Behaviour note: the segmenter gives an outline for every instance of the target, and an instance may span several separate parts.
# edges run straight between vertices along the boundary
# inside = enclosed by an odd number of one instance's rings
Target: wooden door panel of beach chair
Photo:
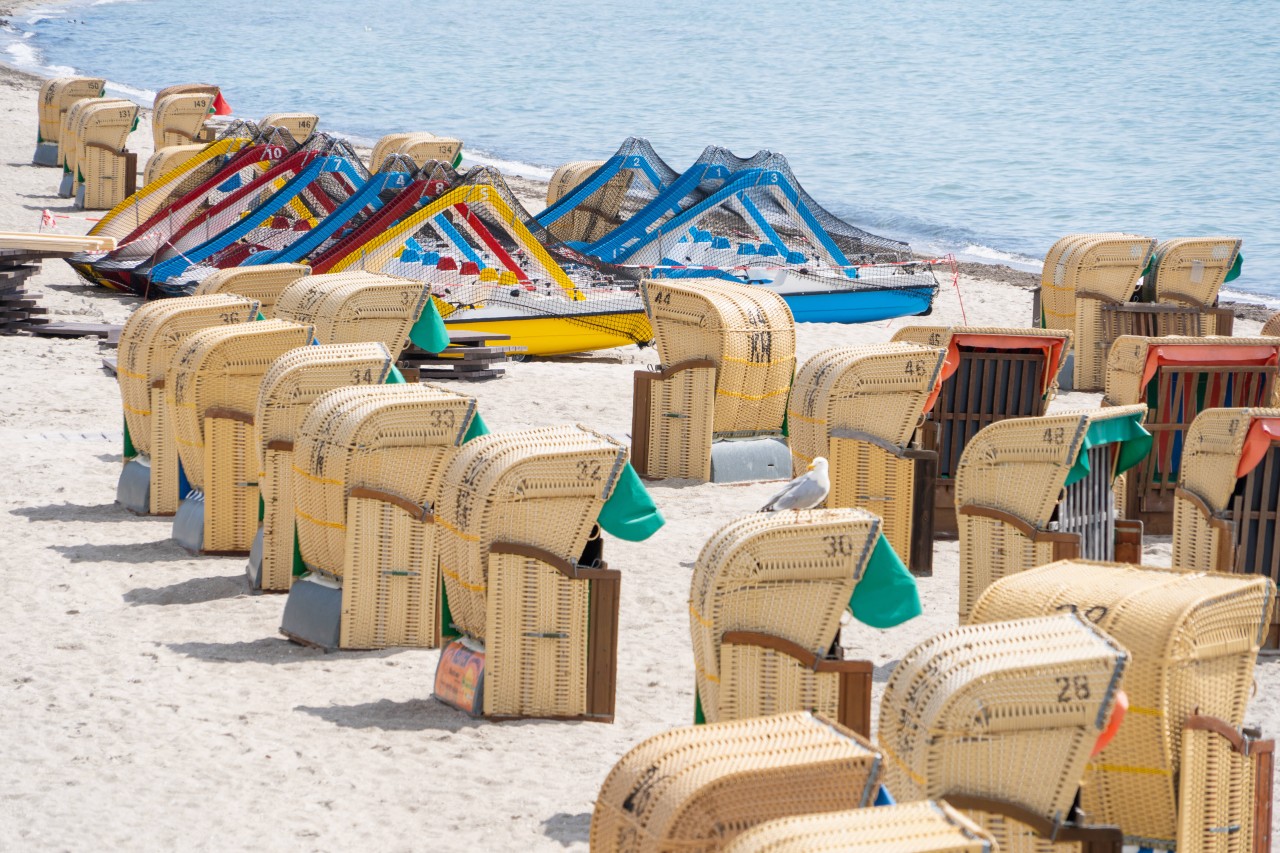
[[[1209,409],[1199,414],[1188,430],[1174,502],[1172,564],[1184,569],[1260,574],[1280,583],[1280,409],[1246,409]],[[1263,646],[1271,651],[1280,646],[1280,613],[1275,614]]]
[[[696,359],[711,359],[717,367],[713,430],[718,436],[780,435],[787,404],[787,396],[795,371],[795,329],[789,308],[779,294],[764,288],[717,281],[698,280],[692,284],[669,280],[649,280],[643,284],[646,311],[650,318],[662,364],[669,366]]]
[[[293,469],[295,463],[293,449],[298,430],[308,409],[324,393],[339,387],[383,384],[392,366],[390,355],[381,343],[308,346],[284,354],[271,366],[260,386],[254,423],[255,443],[260,461],[258,480],[262,503],[262,553],[258,587],[270,591],[286,591],[291,587],[295,541]]]
[[[1004,578],[988,588],[974,607],[971,622],[1001,624],[1007,620],[1071,611],[1081,614],[1128,650],[1131,656],[1123,684],[1131,709],[1114,737],[1091,762],[1082,787],[1081,808],[1096,821],[1121,827],[1128,843],[1160,848],[1195,849],[1196,831],[1187,836],[1178,801],[1202,803],[1200,814],[1220,813],[1221,806],[1239,802],[1235,783],[1225,778],[1200,787],[1201,768],[1181,765],[1186,751],[1184,729],[1194,715],[1217,718],[1223,728],[1240,732],[1252,688],[1255,659],[1275,605],[1275,586],[1269,578],[1064,560]],[[1231,804],[1238,825],[1252,815],[1253,803],[1245,809]]]
[[[632,443],[632,462],[639,475],[656,479],[687,478],[705,482],[711,480],[711,452],[715,398],[716,369],[711,359],[695,359],[654,371],[637,371],[634,375]]]
[[[1007,419],[986,427],[971,441],[962,456],[956,479],[956,508],[960,539],[960,620],[965,621],[981,592],[998,579],[1059,558],[1082,556],[1096,559],[1119,555],[1135,562],[1141,557],[1141,527],[1116,517],[1112,488],[1115,476],[1138,463],[1150,445],[1151,437],[1141,426],[1147,409],[1136,404],[1036,418]]]
[[[213,110],[213,100],[216,94],[204,93],[177,93],[168,95],[156,101],[152,118],[153,150],[158,151],[170,145],[183,145],[201,141],[202,129],[205,121]]]
[[[185,145],[171,145],[155,151],[148,159],[143,169],[143,187],[147,186],[203,152],[207,145],[203,144],[189,144]]]
[[[310,323],[315,326],[317,339],[322,343],[352,343],[362,341],[380,341],[393,356],[397,359],[408,343],[410,330],[422,312],[430,295],[426,282],[367,272],[345,272],[298,278],[280,293],[273,312],[276,318]]]
[[[695,563],[690,594],[690,623],[700,707],[708,723],[810,709],[830,716],[867,737],[870,733],[870,662],[842,660],[830,653],[838,638],[842,616],[881,536],[880,518],[858,509],[826,509],[777,514],[755,514],[730,522],[708,539]]]
[[[286,129],[299,144],[304,144],[316,130],[319,123],[319,117],[314,114],[299,112],[291,113],[274,113],[266,116],[260,124],[261,128],[276,127]]]
[[[253,438],[254,413],[261,381],[274,361],[288,351],[309,344],[313,328],[276,319],[234,326],[205,329],[191,335],[177,352],[166,378],[166,396],[172,413],[181,463],[191,486],[203,494],[203,551],[213,553],[247,554],[257,531],[259,493],[257,485],[257,451]]]
[[[34,161],[36,165],[57,166],[60,159],[58,155],[62,122],[62,118],[73,103],[82,99],[102,97],[106,80],[102,78],[83,78],[63,77],[46,80],[42,85],[39,92],[37,147]]]
[[[654,736],[636,746],[614,765],[599,792],[591,822],[590,849],[599,853],[639,853],[643,851],[694,850],[718,853],[742,833],[768,821],[793,816],[847,811],[869,806],[878,782],[881,755],[871,744],[824,716],[803,711],[788,714],[676,729]]]
[[[128,136],[136,123],[139,107],[127,102],[109,102],[85,108],[77,139],[75,177],[77,184],[75,195],[77,207],[89,210],[110,210],[136,191],[137,167],[137,156],[125,149]]]
[[[1116,340],[1109,357],[1104,403],[1122,405],[1142,403],[1150,408],[1145,424],[1155,437],[1154,448],[1142,464],[1125,478],[1121,505],[1126,517],[1142,521],[1150,533],[1169,533],[1172,529],[1172,512],[1186,433],[1197,414],[1211,408],[1270,406],[1280,404],[1276,379],[1280,369],[1280,338],[1205,338],[1171,337],[1155,338],[1128,336]]]
[[[946,797],[956,805],[968,798],[987,798],[1015,806],[993,822],[986,809],[971,809],[968,816],[1006,841],[1010,839],[1009,812],[1026,814],[1049,825],[1051,839],[1068,820],[1090,760],[1092,748],[1105,729],[1116,702],[1129,657],[1125,649],[1077,613],[958,627],[933,637],[906,654],[890,676],[881,704],[878,741],[887,758],[884,783],[897,801]]]
[[[153,302],[138,307],[122,327],[118,350],[117,377],[121,392],[125,423],[135,450],[146,458],[149,468],[151,515],[171,515],[176,511],[179,501],[178,448],[165,394],[165,377],[176,352],[192,333],[211,326],[248,323],[257,317],[259,306],[255,300],[230,295],[213,296]]]
[[[275,314],[275,306],[282,292],[300,278],[310,275],[310,268],[303,264],[267,264],[249,267],[234,267],[214,271],[200,281],[192,295],[219,293],[239,294],[256,300],[261,304],[263,316],[273,318]]]
[[[945,802],[922,801],[846,811],[779,819],[762,824],[741,834],[724,849],[724,853],[855,853],[859,851],[876,851],[880,853],[992,853],[1006,848],[997,846],[989,833]]]

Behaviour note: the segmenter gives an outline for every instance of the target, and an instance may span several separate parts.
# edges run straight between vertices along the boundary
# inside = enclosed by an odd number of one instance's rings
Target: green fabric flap
[[[882,629],[896,626],[922,613],[916,582],[899,557],[884,537],[880,535],[862,578],[855,587],[849,603],[849,609],[855,617],[869,626]]]
[[[622,471],[612,494],[603,507],[598,517],[598,523],[602,529],[621,539],[636,542],[646,540],[665,524],[664,519],[629,461]]]
[[[706,723],[705,715],[702,706],[696,683],[695,684],[695,704],[694,725],[702,725]]]
[[[463,439],[464,444],[477,437],[490,434],[490,431],[483,419],[481,415],[477,412],[474,417],[470,426]]]
[[[1233,281],[1239,277],[1242,271],[1243,259],[1243,254],[1239,252],[1231,268],[1224,279],[1224,283]]]
[[[429,297],[421,313],[410,330],[409,337],[413,344],[428,353],[438,353],[447,348],[449,341],[448,332],[440,315],[432,300]]]
[[[260,524],[264,521],[265,515],[265,502],[260,492],[258,507],[258,515],[257,517]]]
[[[1101,444],[1120,443],[1116,476],[1137,464],[1148,454],[1153,442],[1153,437],[1139,421],[1140,412],[1131,416],[1092,421],[1085,436],[1079,454],[1064,483],[1064,487],[1079,481],[1088,475],[1090,469],[1087,450]]]
[[[292,571],[293,577],[301,577],[308,573],[300,551],[300,545],[295,523]]]
[[[392,365],[388,374],[383,384],[405,384],[406,381],[403,375],[394,364]]]
[[[132,442],[127,421],[127,418],[124,422],[123,439],[123,459],[128,460],[137,457],[139,454]]]

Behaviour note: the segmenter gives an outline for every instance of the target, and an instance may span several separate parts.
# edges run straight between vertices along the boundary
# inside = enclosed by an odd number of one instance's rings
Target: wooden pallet
[[[511,339],[509,335],[459,331],[450,331],[450,344],[442,353],[432,354],[411,346],[401,356],[400,365],[417,369],[421,380],[453,380],[476,381],[498,378],[505,374],[505,369],[497,366],[507,360],[509,354],[524,352],[524,347],[494,346],[493,342]]]
[[[114,324],[62,322],[53,322],[45,321],[43,325],[33,326],[29,331],[36,336],[45,337],[73,338],[94,337],[106,340],[114,332],[118,336],[121,326]]]

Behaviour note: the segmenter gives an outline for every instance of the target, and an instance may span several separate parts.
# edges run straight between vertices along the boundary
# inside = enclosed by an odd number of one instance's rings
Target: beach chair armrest
[[[293,452],[294,448],[294,442],[290,440],[280,439],[275,439],[267,442],[266,449],[285,452]]]
[[[370,499],[394,506],[404,511],[411,517],[423,523],[434,523],[434,518],[428,506],[420,505],[409,499],[395,493],[363,487],[353,487],[349,493],[350,498]],[[291,449],[293,443],[289,443]]]
[[[1123,833],[1119,827],[1078,825],[1069,823],[1056,826],[1049,820],[1019,804],[995,798],[956,793],[946,793],[940,798],[956,809],[973,810],[1002,815],[1027,826],[1042,838],[1059,843],[1080,843],[1082,853],[1121,853],[1123,846]]]
[[[205,410],[204,417],[207,419],[217,419],[237,421],[251,426],[255,423],[253,414],[230,408],[224,407],[211,407]]]
[[[536,560],[556,570],[568,579],[583,580],[611,580],[622,577],[619,571],[610,569],[603,562],[598,566],[581,566],[541,548],[525,544],[499,541],[492,543],[489,549],[490,553],[510,554]]]
[[[659,366],[659,369],[647,372],[652,374],[650,381],[666,380],[683,371],[694,369],[716,368],[715,362],[709,358],[700,358],[682,361],[670,366]]]
[[[1053,560],[1078,558],[1081,542],[1080,534],[1060,531],[1041,530],[1023,519],[1006,511],[987,506],[974,504],[958,507],[957,514],[962,515],[988,518],[1010,525],[1033,543],[1053,543]]]

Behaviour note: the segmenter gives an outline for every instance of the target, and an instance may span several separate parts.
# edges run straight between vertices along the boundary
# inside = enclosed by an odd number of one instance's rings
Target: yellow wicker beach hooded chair
[[[1126,476],[1121,494],[1124,517],[1142,521],[1148,533],[1165,534],[1171,532],[1173,502],[1186,433],[1197,414],[1210,408],[1280,407],[1280,385],[1276,381],[1280,368],[1280,338],[1188,337],[1154,337],[1123,336],[1114,343],[1108,359],[1104,404],[1119,405],[1142,404],[1149,408],[1145,426],[1156,437],[1152,451],[1143,464]]]
[[[1254,833],[1270,825],[1254,822],[1255,792],[1265,790],[1257,805],[1270,807],[1270,745],[1240,731],[1252,687],[1255,658],[1270,621],[1277,591],[1269,578],[1064,560],[1012,576],[993,584],[973,607],[972,622],[991,623],[1070,611],[1082,615],[1127,649],[1131,657],[1123,679],[1130,709],[1114,738],[1091,760],[1081,787],[1081,809],[1096,822],[1120,826],[1128,843],[1164,849],[1252,851]]]
[[[303,576],[292,584],[280,631],[295,641],[327,648],[438,647],[443,607],[437,555],[439,534],[433,519],[441,488],[442,471],[462,443],[483,427],[473,398],[431,384],[347,386],[324,394],[308,409],[297,431],[293,454],[293,493],[299,564],[293,571]]]
[[[916,433],[920,447],[938,452],[934,532],[957,532],[954,510],[954,478],[961,454],[972,436],[991,423],[1014,417],[1042,416],[1058,391],[1058,376],[1072,348],[1071,330],[1034,328],[906,326],[894,334],[892,341],[944,347],[948,351],[942,369],[942,385],[926,421]]]
[[[172,145],[155,151],[148,159],[143,170],[143,183],[144,187],[173,171],[188,161],[196,157],[205,150],[207,144],[200,143],[196,144]]]
[[[211,100],[220,92],[220,87],[207,83],[188,83],[171,85],[158,90],[153,100],[153,108],[159,105],[160,101],[169,96],[181,94],[201,94],[208,95]]]
[[[259,306],[255,300],[228,294],[155,301],[138,307],[123,326],[119,342],[117,372],[125,418],[125,464],[117,488],[117,502],[138,514],[173,515],[181,500],[178,454],[171,413],[167,409],[165,384],[167,372],[179,348],[192,333],[215,326],[245,324],[258,318]]]
[[[310,268],[303,264],[281,263],[244,267],[233,267],[214,271],[200,281],[192,295],[223,293],[236,294],[257,300],[265,317],[271,318],[275,317],[275,306],[285,288],[302,278],[310,274]]]
[[[37,145],[32,163],[41,166],[58,166],[60,161],[59,146],[62,118],[73,103],[83,99],[100,97],[104,94],[105,78],[87,78],[61,77],[47,80],[40,86],[39,99]]]
[[[995,853],[997,848],[991,835],[945,802],[923,801],[918,802],[778,819],[761,824],[741,834],[723,849],[725,853],[855,853],[859,851],[875,851],[879,853]]]
[[[128,136],[136,125],[139,109],[137,105],[126,101],[109,101],[100,103],[88,100],[80,113],[81,120],[76,129],[75,202],[78,208],[89,210],[109,210],[134,193],[137,179],[137,156],[125,148]]]
[[[429,161],[436,161],[456,168],[461,162],[462,141],[456,138],[436,136],[428,133],[415,133],[409,135],[391,153],[398,154],[411,160],[420,168]],[[375,166],[380,169],[385,163],[385,158]]]
[[[269,369],[260,386],[254,422],[254,443],[258,450],[258,484],[263,503],[262,524],[253,545],[247,570],[251,588],[267,591],[288,591],[293,581],[294,529],[294,444],[305,413],[321,395],[338,387],[383,385],[394,365],[383,343],[366,343],[306,346],[284,353]]]
[[[884,784],[896,801],[944,798],[996,837],[1001,850],[1035,850],[1035,836],[1053,839],[1073,830],[1073,805],[1096,743],[1107,729],[1130,656],[1121,645],[1075,613],[959,627],[933,637],[906,654],[889,678],[881,705],[877,742],[886,757]],[[1118,843],[1119,830],[1107,833]]]
[[[314,324],[317,341],[328,344],[376,341],[384,343],[393,357],[398,358],[408,343],[411,329],[422,314],[430,297],[426,282],[367,272],[344,272],[300,277],[282,290],[272,312],[274,318]]]
[[[300,145],[306,142],[311,135],[316,131],[319,123],[319,117],[314,114],[298,112],[290,113],[275,113],[268,115],[261,121],[259,126],[264,128],[273,127],[283,128],[289,132]]]
[[[597,797],[590,832],[590,849],[596,853],[674,853],[678,851],[719,852],[752,827],[780,818],[851,810],[868,806],[878,787],[881,759],[879,752],[865,740],[821,714],[792,713],[676,729],[648,738],[628,752],[613,766]]]
[[[1187,433],[1173,509],[1172,564],[1184,569],[1260,574],[1280,583],[1280,441],[1280,408],[1207,409],[1196,417]],[[1274,617],[1263,646],[1270,651],[1280,647],[1280,623]]]
[[[1141,561],[1142,524],[1118,517],[1113,489],[1115,477],[1139,464],[1152,445],[1152,435],[1143,428],[1146,406],[1118,406],[1033,418],[1008,419],[986,427],[972,439],[961,457],[955,484],[960,556],[959,618],[964,622],[981,592],[1002,577],[1070,556]]]
[[[412,138],[423,135],[430,135],[411,132],[397,132],[385,135],[378,139],[372,148],[368,162],[368,167],[371,172],[375,172],[379,170],[387,157],[397,152],[401,145]]]
[[[117,104],[123,109],[135,106],[128,100],[109,98],[83,98],[73,102],[63,114],[60,125],[58,161],[64,170],[58,191],[59,196],[65,198],[74,198],[79,180],[76,167],[80,144],[80,133],[85,123],[85,116],[91,107],[107,104]]]
[[[826,349],[813,356],[798,372],[789,397],[787,420],[793,474],[802,474],[817,456],[829,460],[831,488],[826,507],[859,507],[873,511],[883,519],[885,536],[916,575],[932,574],[932,508],[937,456],[934,451],[911,446],[912,439],[937,395],[947,349],[911,343],[888,343]]]
[[[313,327],[279,320],[206,328],[189,336],[176,353],[165,380],[166,401],[173,420],[181,464],[192,491],[185,496],[174,518],[174,539],[191,552],[248,556],[257,528],[259,502],[257,452],[253,439],[254,414],[261,382],[271,365],[283,354],[313,341]]]
[[[718,722],[806,709],[825,714],[861,735],[871,736],[871,662],[841,659],[838,638],[843,614],[852,607],[857,616],[879,627],[890,627],[920,613],[914,582],[882,538],[880,518],[860,509],[823,509],[779,513],[757,513],[726,524],[705,544],[694,566],[689,606],[697,685],[696,722]]]
[[[629,170],[621,170],[567,215],[560,218],[549,228],[554,235],[564,241],[595,242],[622,224],[620,211],[635,174]],[[604,161],[576,161],[559,166],[547,188],[547,207],[552,205],[574,189],[604,165]]]
[[[661,363],[658,370],[635,373],[632,442],[636,468],[642,475],[656,478],[679,477],[718,482],[786,477],[791,464],[782,438],[787,399],[795,369],[795,328],[789,308],[778,294],[765,288],[713,280],[648,280],[643,286],[645,305],[654,332]]]
[[[1151,289],[1157,302],[1179,304],[1195,308],[1208,309],[1216,307],[1220,289],[1233,272],[1239,273],[1241,238],[1226,236],[1172,238],[1160,242],[1156,247],[1154,264],[1150,277]],[[1230,334],[1230,329],[1222,330],[1207,328],[1204,334]]]
[[[212,141],[204,131],[204,123],[213,110],[213,103],[218,92],[216,88],[211,92],[183,93],[170,94],[156,100],[152,117],[153,149],[158,152],[168,146]]]

